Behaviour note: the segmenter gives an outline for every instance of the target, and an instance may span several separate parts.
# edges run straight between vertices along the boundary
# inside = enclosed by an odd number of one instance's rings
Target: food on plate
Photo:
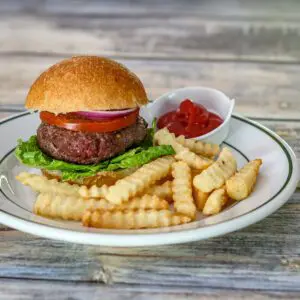
[[[137,145],[143,141],[147,131],[144,119],[137,117],[138,110],[128,116],[122,117],[120,119],[133,117],[134,122],[125,127],[120,127],[116,126],[113,131],[95,131],[91,132],[87,131],[88,126],[84,129],[76,131],[74,130],[59,126],[58,123],[52,123],[42,115],[49,112],[41,112],[41,118],[42,122],[37,131],[37,141],[40,148],[44,153],[55,159],[84,165],[101,163],[100,162],[113,157],[124,152],[133,145]],[[74,119],[78,121],[78,115],[74,114]],[[107,123],[112,121],[103,121],[99,124]],[[72,119],[66,117],[66,121],[72,121]],[[98,121],[94,120],[89,123],[95,123]],[[53,115],[53,118],[58,118],[57,116]],[[83,119],[83,120],[87,120],[88,116]]]
[[[173,200],[172,195],[172,182],[169,180],[166,181],[160,185],[156,184],[151,186],[144,191],[144,193],[152,195],[154,195],[163,199],[165,199],[170,202],[174,201]]]
[[[154,195],[144,194],[143,196],[139,197],[135,197],[124,203],[118,206],[115,206],[115,209],[120,210],[133,210],[142,209],[146,210],[151,209],[160,210],[169,208],[169,202],[164,199],[158,197]]]
[[[195,103],[188,99],[182,101],[178,109],[168,112],[160,117],[157,124],[159,129],[166,128],[177,136],[183,135],[187,138],[192,138],[200,136],[208,133],[221,125],[223,122],[222,118],[215,113],[208,111],[204,106]]]
[[[196,209],[204,215],[212,215],[220,212],[229,202],[229,197],[224,186],[213,188],[211,192],[204,192],[195,186],[192,187],[192,180],[206,171],[191,169],[185,161],[177,161],[171,156],[166,156],[151,162],[137,169],[135,173],[131,173],[113,185],[109,186],[104,185],[100,187],[96,186],[89,187],[85,186],[73,185],[43,176],[22,172],[16,178],[20,181],[40,193],[34,207],[35,213],[46,217],[77,221],[81,220],[84,225],[106,228],[147,228],[169,226],[192,221],[195,217]],[[249,189],[250,175],[262,161],[256,160],[243,167],[242,175],[235,175],[231,178],[234,184],[230,184],[230,190],[234,195],[240,193],[240,185],[246,184]],[[126,201],[119,205],[108,201],[107,196],[109,189],[118,186],[114,192],[117,197],[122,197],[125,190]],[[211,179],[215,185],[216,178],[225,171],[217,167],[209,176],[205,175],[204,179],[211,187]],[[232,159],[229,148],[223,148],[216,161],[224,161],[225,165]],[[144,220],[145,216],[153,218],[153,220]],[[231,166],[235,166],[235,162],[231,162]],[[129,222],[129,225],[124,225],[124,222]],[[229,177],[228,171],[224,173]],[[166,214],[167,218],[161,217]],[[120,184],[122,180],[125,184]]]
[[[206,215],[211,215],[219,213],[225,205],[229,199],[224,186],[223,187],[215,190],[211,193],[206,201],[206,202],[203,209],[203,214]]]
[[[136,171],[137,167],[132,167],[134,168],[122,169],[114,171],[102,171],[95,174],[97,175],[86,177],[79,177],[75,179],[77,180],[70,180],[64,181],[73,184],[81,185],[85,186],[90,187],[94,185],[99,186],[99,187],[105,185],[111,185],[113,184],[120,179],[121,179],[131,174],[135,171]],[[62,174],[56,171],[44,170],[45,169],[41,170],[43,175],[49,179],[55,179],[59,181],[62,181],[61,175]]]
[[[159,198],[157,196],[145,195],[131,199],[130,201],[119,206],[116,206],[103,199],[97,199],[91,198],[87,199],[80,197],[62,195],[55,193],[40,193],[34,205],[34,212],[39,215],[54,218],[60,218],[66,220],[80,221],[86,209],[100,209],[109,211],[114,210],[122,211],[144,209],[144,210],[153,209],[157,210],[168,209],[169,205],[167,201]]]
[[[182,161],[179,161],[172,164],[172,175],[173,177],[172,188],[174,203],[174,207],[177,212],[187,216],[193,219],[195,218],[196,210],[192,193],[192,183],[191,172],[190,168],[186,162]]]
[[[113,185],[107,188],[103,189],[103,185],[102,187],[93,186],[89,188],[85,186],[82,186],[79,191],[80,195],[83,197],[89,197],[100,198],[104,197],[110,202],[114,204],[121,204],[122,202],[126,202],[130,198],[138,195],[157,181],[167,176],[170,171],[171,165],[174,160],[173,156],[166,156],[155,160],[149,163],[144,165],[140,168],[130,175],[124,178],[119,180]]]
[[[79,192],[80,196],[84,198],[105,198],[106,195],[108,191],[108,187],[107,185],[103,185],[100,187],[99,187],[96,185],[94,185],[90,187],[83,185],[81,187],[80,185]]]
[[[176,152],[175,159],[180,160],[184,160],[190,167],[201,170],[206,168],[210,165],[211,165],[213,161],[212,160],[202,156],[196,154],[181,144],[177,142],[177,141],[174,134],[170,132],[167,128],[165,128],[158,130],[154,135],[154,141],[159,145],[170,145],[175,151]]]
[[[193,195],[196,206],[198,211],[202,211],[207,200],[210,194],[211,193],[206,193],[194,187],[193,188]]]
[[[218,158],[213,164],[198,175],[194,177],[193,184],[195,187],[203,192],[207,192],[208,193],[215,189],[217,189],[224,185],[226,180],[230,178],[236,171],[237,167],[237,163],[235,158],[231,152],[228,147],[224,147],[221,151]]]
[[[262,161],[261,159],[256,159],[248,163],[233,176],[226,181],[226,190],[230,198],[234,200],[240,200],[244,199],[248,197],[252,191],[255,184]]]
[[[220,148],[219,145],[215,144],[206,143],[199,140],[193,139],[192,138],[188,139],[186,138],[182,135],[176,137],[176,141],[183,146],[187,148],[196,154],[198,154],[210,158],[215,156],[220,152]]]
[[[124,202],[129,200],[130,197],[133,197],[159,180],[167,176],[171,169],[171,165],[174,161],[174,158],[170,156],[166,156],[157,159],[145,165],[144,165],[132,174],[118,181],[114,185],[109,187],[107,193],[104,197],[110,202],[116,204],[120,204]]]
[[[208,168],[213,162],[213,160],[207,158],[196,154],[190,151],[190,150],[186,148],[184,149],[175,155],[175,159],[180,161],[181,160],[185,161],[190,167],[198,170],[202,170]]]
[[[36,201],[34,205],[34,212],[38,215],[54,218],[60,218],[65,220],[69,220],[80,221],[82,217],[85,210],[90,208],[110,210],[114,209],[114,205],[110,204],[108,201],[101,199],[96,199],[98,200],[92,198],[86,199],[76,196],[71,196],[63,194],[55,193],[46,193],[44,192],[39,194]]]
[[[34,191],[42,193],[56,193],[68,196],[79,196],[79,192],[80,186],[76,185],[77,184],[72,185],[66,182],[59,182],[55,179],[50,179],[52,180],[47,179],[47,177],[35,174],[33,174],[26,172],[22,172],[16,176],[16,180],[17,179],[23,184],[31,187]]]
[[[45,176],[54,177],[60,180],[81,184],[88,180],[98,183],[97,177],[101,177],[101,182],[107,184],[114,183],[114,172],[136,168],[162,156],[174,154],[173,148],[167,145],[159,146],[153,146],[153,128],[147,128],[147,124],[139,115],[139,108],[148,102],[147,95],[141,82],[136,75],[119,63],[106,58],[93,56],[78,56],[59,62],[41,74],[31,87],[27,96],[25,105],[27,109],[39,111],[41,123],[37,130],[37,135],[33,136],[27,141],[19,140],[15,153],[18,159],[25,165],[42,169]]]
[[[84,226],[100,228],[121,229],[133,229],[150,228],[165,227],[183,224],[192,221],[189,217],[179,214],[173,213],[169,210],[148,210],[126,211],[113,211],[97,210],[91,211],[87,210],[84,214],[82,219],[82,223]]]
[[[237,173],[237,161],[229,149],[225,146],[221,151],[218,145],[198,141],[189,137],[221,124],[222,120],[210,112],[188,100],[182,102],[179,109],[160,118],[158,131],[154,120],[150,129],[139,115],[139,107],[148,102],[143,86],[137,77],[122,65],[108,59],[97,57],[76,57],[57,64],[41,74],[29,91],[26,102],[26,108],[40,111],[41,123],[35,136],[30,137],[28,141],[19,141],[15,153],[17,158],[25,165],[41,169],[42,175],[21,172],[16,178],[22,183],[38,193],[33,211],[38,215],[55,219],[79,221],[85,226],[108,229],[135,229],[163,227],[184,224],[195,220],[198,212],[205,216],[219,213],[229,203],[229,199],[240,200],[248,197],[253,189],[262,161],[257,159],[247,164]]]

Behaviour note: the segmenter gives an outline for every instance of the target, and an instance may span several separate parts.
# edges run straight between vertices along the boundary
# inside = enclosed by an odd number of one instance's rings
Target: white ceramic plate
[[[14,156],[13,152],[18,138],[26,139],[35,133],[40,121],[37,114],[24,113],[4,120],[0,124],[0,187],[0,222],[13,228],[33,234],[49,238],[72,242],[88,244],[112,246],[143,246],[180,243],[209,238],[237,230],[261,220],[275,211],[286,202],[295,190],[298,178],[298,169],[295,155],[289,146],[277,135],[259,124],[238,116],[233,116],[231,122],[231,130],[225,142],[232,150],[240,167],[249,160],[257,158],[263,158],[263,165],[254,191],[249,198],[233,205],[217,215],[205,218],[199,214],[197,221],[184,225],[160,229],[131,230],[105,230],[81,227],[80,223],[56,220],[52,220],[34,215],[31,210],[36,196],[29,188],[25,187],[15,180],[15,176],[21,171],[37,171],[21,165]]]

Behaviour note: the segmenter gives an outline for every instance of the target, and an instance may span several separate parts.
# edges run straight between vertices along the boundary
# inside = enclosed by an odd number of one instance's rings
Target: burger
[[[42,73],[32,85],[27,96],[25,106],[28,109],[39,113],[41,123],[37,129],[36,135],[30,137],[28,141],[19,140],[15,153],[17,158],[24,164],[31,167],[40,168],[46,177],[74,183],[92,185],[110,184],[132,172],[142,165],[164,155],[174,154],[172,147],[167,145],[153,146],[153,136],[155,128],[155,123],[151,129],[139,114],[139,108],[149,102],[143,85],[137,76],[121,64],[108,58],[93,56],[79,56],[64,60],[54,65]]]

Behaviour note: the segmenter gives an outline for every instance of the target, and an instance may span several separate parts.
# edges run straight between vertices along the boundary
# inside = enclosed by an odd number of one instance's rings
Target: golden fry
[[[206,202],[203,209],[203,214],[206,215],[211,215],[219,213],[222,209],[228,200],[229,199],[226,193],[225,187],[223,187],[221,188],[216,190],[211,193]]]
[[[37,192],[48,193],[57,193],[70,196],[79,196],[79,186],[75,184],[72,185],[66,182],[60,182],[55,179],[48,179],[44,176],[42,176],[25,172],[23,172],[16,176],[16,179],[20,181],[22,184],[30,186],[33,190]]]
[[[192,168],[200,170],[203,170],[209,167],[213,162],[212,160],[205,157],[202,157],[192,152],[186,148],[186,149],[183,150],[175,155],[175,159],[178,160],[184,161],[185,162]]]
[[[164,227],[177,225],[189,222],[192,220],[189,217],[180,215],[181,214],[175,214],[168,210],[148,210],[126,211],[112,211],[112,212],[100,210],[91,211],[87,210],[84,214],[82,218],[82,223],[84,226],[100,228],[123,229],[130,229],[153,228]]]
[[[228,179],[236,172],[237,165],[236,161],[234,157],[229,149],[225,147],[222,150],[216,162],[214,162],[211,166],[206,169],[200,174],[194,177],[193,184],[196,188],[204,192],[208,193],[215,189],[220,188],[225,182]]]
[[[258,175],[259,169],[262,163],[262,159],[256,159],[248,163],[240,170],[233,176],[226,181],[226,189],[229,196],[231,198],[235,200],[240,200],[244,199],[249,196],[252,191],[256,181]]]
[[[126,202],[120,205],[115,206],[116,211],[117,210],[129,210],[148,209],[156,209],[154,210],[168,209],[169,207],[169,203],[165,200],[158,197],[154,195],[150,195],[146,194],[144,196],[138,197],[133,198]]]
[[[60,218],[66,220],[73,220],[77,221],[81,220],[83,214],[86,209],[100,209],[111,210],[115,207],[103,199],[98,200],[92,199],[86,199],[79,197],[69,196],[61,194],[47,193],[42,193],[38,195],[38,196],[36,201],[34,205],[34,211],[36,214],[52,218]]]
[[[81,197],[86,198],[104,198],[108,191],[108,186],[104,185],[100,187],[94,185],[90,187],[84,185],[79,188],[79,193]]]
[[[129,198],[134,196],[143,191],[148,187],[153,184],[158,180],[166,176],[170,172],[171,165],[174,160],[172,156],[166,156],[157,159],[149,163],[144,165],[132,174],[118,181],[117,181],[115,185],[109,187],[105,198],[110,202],[118,205],[124,202],[128,201]]]
[[[160,198],[165,199],[169,201],[172,201],[172,185],[171,181],[168,180],[161,185],[158,185],[156,184],[148,188],[143,192],[150,195],[154,195]]]
[[[123,210],[154,209],[158,210],[163,209],[168,209],[169,205],[167,201],[159,198],[157,196],[145,195],[141,197],[137,197],[132,199],[128,202],[118,206],[113,205],[107,201],[103,199],[87,199],[79,197],[75,197],[58,194],[50,193],[42,193],[38,195],[38,196],[34,206],[34,211],[36,214],[52,218],[60,218],[66,220],[72,220],[79,221],[82,217],[85,210],[90,209],[99,209],[111,211],[112,210]]]
[[[170,133],[168,129],[167,128],[163,128],[159,130],[154,134],[154,142],[158,144],[159,145],[171,145],[174,149],[176,153],[178,153],[184,149],[185,149],[183,146],[176,141],[175,136],[174,134]]]
[[[196,206],[198,210],[198,211],[202,211],[207,200],[210,194],[211,193],[206,193],[199,190],[194,187],[193,190],[193,195]]]
[[[213,157],[217,155],[220,151],[220,149],[219,145],[215,144],[206,143],[199,140],[193,139],[187,139],[182,135],[181,135],[176,138],[177,142],[188,149],[197,154],[207,157]]]
[[[172,188],[174,203],[174,207],[177,212],[188,216],[194,220],[196,212],[196,207],[192,195],[192,184],[191,171],[188,165],[184,161],[180,161],[172,164],[172,174],[174,178],[172,184]]]
[[[199,156],[194,153],[187,148],[182,145],[178,142],[177,141],[174,134],[169,132],[168,128],[164,128],[159,130],[155,133],[154,138],[155,142],[159,144],[160,145],[171,145],[176,153],[176,154],[175,158],[178,160],[182,160],[186,162],[190,167],[197,169],[204,169],[211,165],[213,161],[207,158]]]

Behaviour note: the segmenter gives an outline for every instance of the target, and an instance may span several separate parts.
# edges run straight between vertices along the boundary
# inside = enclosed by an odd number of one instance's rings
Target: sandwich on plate
[[[17,158],[25,165],[40,169],[45,176],[72,183],[91,185],[111,184],[133,172],[139,167],[161,156],[174,154],[174,149],[170,145],[153,146],[153,137],[155,124],[149,128],[145,121],[139,114],[139,108],[149,102],[143,85],[137,76],[120,63],[107,58],[92,56],[79,56],[64,60],[54,65],[40,75],[31,87],[27,96],[25,105],[27,109],[38,112],[41,122],[35,135],[31,136],[28,141],[19,140],[15,153]]]

